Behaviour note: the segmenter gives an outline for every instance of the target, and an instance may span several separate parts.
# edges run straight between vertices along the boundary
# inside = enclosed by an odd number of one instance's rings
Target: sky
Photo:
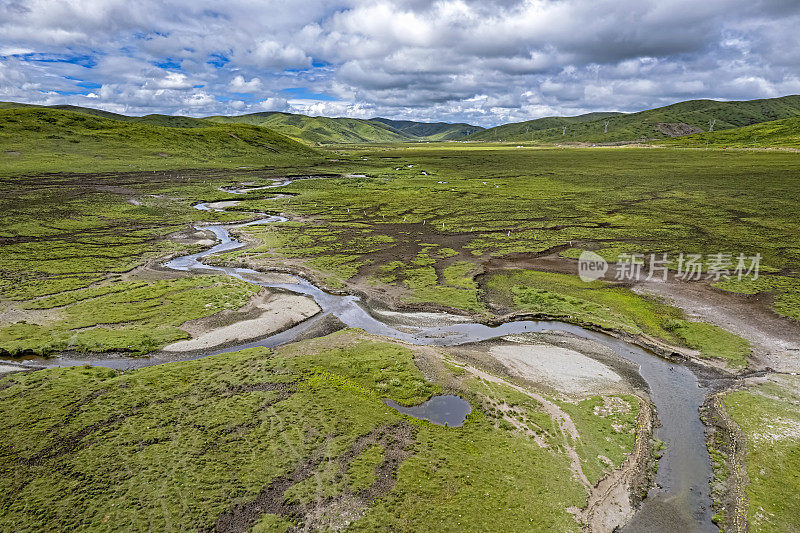
[[[635,111],[695,98],[730,100],[776,97],[800,92],[800,0],[445,0],[434,2],[418,0],[257,1],[241,0],[0,0],[0,100],[41,104],[74,104],[134,115],[158,113],[198,116],[280,111],[317,115],[461,122],[486,126],[556,115],[574,115],[594,111]]]

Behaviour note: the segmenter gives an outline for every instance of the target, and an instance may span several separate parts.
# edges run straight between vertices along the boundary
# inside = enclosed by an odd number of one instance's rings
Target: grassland
[[[287,214],[289,222],[239,229],[252,246],[218,257],[216,261],[302,270],[331,288],[357,291],[393,304],[454,309],[488,318],[499,309],[525,311],[654,337],[742,367],[750,350],[743,340],[714,326],[689,321],[680,310],[608,283],[580,284],[574,276],[535,271],[527,263],[545,251],[570,256],[592,248],[613,259],[618,253],[761,253],[763,275],[756,281],[716,283],[727,291],[770,296],[775,310],[797,321],[800,304],[797,206],[800,166],[794,153],[658,149],[537,149],[495,144],[342,147],[323,153],[255,125],[155,125],[36,108],[0,110],[3,167],[0,195],[0,349],[17,354],[64,350],[147,352],[186,335],[178,328],[183,321],[240,306],[254,290],[241,282],[210,276],[173,278],[153,268],[167,256],[194,250],[188,241],[169,237],[198,221],[243,221],[254,211]],[[348,331],[272,351],[261,349],[123,373],[94,368],[59,369],[9,376],[0,381],[0,508],[14,529],[209,529],[218,520],[246,519],[257,531],[287,528],[303,522],[326,528],[353,519],[352,529],[455,530],[468,523],[477,529],[569,531],[581,527],[565,509],[585,505],[587,489],[574,479],[564,449],[574,446],[584,475],[593,483],[620,463],[632,444],[631,426],[637,415],[634,397],[546,398],[570,416],[582,437],[577,441],[566,435],[536,400],[512,387],[473,378],[458,363],[436,363],[431,381],[414,365],[425,356]],[[796,485],[795,440],[760,440],[760,424],[796,427],[796,394],[780,388],[731,393],[725,403],[751,442],[752,477],[750,522],[763,529],[793,527],[790,501],[775,501],[782,487]],[[386,397],[410,405],[445,390],[462,394],[475,408],[463,428],[443,428],[401,417],[380,401]],[[219,188],[238,184],[267,185],[271,176],[331,173],[340,177],[298,180],[281,188],[232,196]],[[196,201],[241,200],[229,213],[195,211]],[[258,495],[273,503],[266,514],[252,514]],[[381,484],[388,471],[397,482]]]
[[[749,483],[746,488],[747,501],[746,516],[752,532],[774,532],[797,531],[800,527],[797,511],[800,501],[800,448],[800,383],[796,377],[782,376],[747,389],[730,393],[724,396],[724,407],[741,429],[746,439],[746,467]]]
[[[537,149],[492,145],[465,148],[429,145],[400,148],[385,146],[349,152],[360,158],[360,170],[368,176],[298,181],[280,190],[291,197],[248,200],[239,207],[295,214],[311,221],[247,229],[262,245],[221,258],[266,266],[291,264],[319,274],[317,278],[332,287],[376,291],[401,303],[423,303],[485,313],[483,288],[469,283],[472,272],[500,272],[541,253],[561,250],[565,256],[574,256],[584,249],[596,249],[613,261],[619,253],[713,254],[722,252],[762,256],[761,277],[752,290],[773,294],[776,312],[795,317],[797,268],[800,252],[792,235],[800,230],[793,212],[800,184],[791,177],[799,171],[793,154],[655,149]],[[585,307],[577,314],[563,296],[577,297],[566,278],[559,287],[543,288],[544,277],[532,278],[520,289],[558,316],[634,331],[698,349],[701,353],[729,360],[733,366],[742,366],[749,349],[744,342],[715,328],[687,321],[680,313],[656,305],[649,314],[668,317],[637,325],[632,322],[638,308],[653,304],[622,289],[605,291],[618,299],[610,312],[605,302],[594,302],[594,313]],[[764,284],[768,278],[781,283]]]
[[[142,173],[91,175],[62,175],[4,179],[0,199],[2,228],[0,236],[0,350],[4,355],[47,354],[64,350],[87,352],[119,351],[134,354],[146,353],[188,335],[178,327],[185,321],[241,306],[254,291],[251,285],[225,277],[201,276],[173,279],[178,275],[152,270],[148,265],[160,263],[166,255],[188,253],[196,249],[191,240],[167,238],[185,233],[188,226],[197,221],[228,221],[247,218],[248,214],[202,212],[190,207],[197,200],[229,197],[218,188],[231,183],[226,172],[217,173],[205,171],[186,176],[181,172],[164,174]],[[250,179],[273,182],[250,172]]]
[[[69,172],[206,168],[232,168],[238,166],[262,166],[309,162],[321,159],[318,153],[304,145],[272,131],[244,124],[210,125],[203,127],[172,127],[98,117],[81,112],[26,107],[22,108],[0,109],[0,164],[2,175],[15,175],[48,172]]]
[[[189,337],[187,333],[178,328],[184,322],[204,317],[225,310],[235,310],[243,306],[258,290],[253,285],[225,276],[193,276],[174,280],[113,282],[57,294],[29,301],[21,305],[22,310],[53,311],[43,325],[22,321],[0,328],[0,354],[18,355],[27,354],[43,355],[68,350],[83,352],[115,351],[142,354],[151,352],[169,343]]]
[[[121,374],[101,368],[58,369],[6,377],[0,384],[5,416],[0,421],[0,492],[5,524],[19,531],[47,528],[101,531],[120,528],[163,529],[207,530],[231,513],[247,524],[336,526],[351,521],[353,530],[459,530],[466,526],[483,530],[500,527],[508,531],[576,531],[581,527],[565,509],[585,504],[586,490],[570,476],[567,458],[555,448],[543,448],[498,415],[479,408],[490,400],[524,409],[556,439],[562,439],[555,423],[536,403],[512,389],[495,386],[489,391],[475,380],[466,380],[459,390],[475,407],[464,426],[451,429],[404,417],[383,404],[381,397],[412,405],[441,390],[440,384],[428,381],[416,367],[409,349],[363,337],[352,329],[331,336],[291,345],[274,352],[254,349],[201,360],[146,368]],[[630,420],[607,419],[592,410],[602,398],[569,407],[587,430],[585,443],[596,441],[591,432],[609,433],[610,424],[622,422],[619,453],[605,452],[618,462],[629,445]],[[259,493],[266,502],[266,515],[246,512]],[[435,361],[440,375],[450,375],[445,367]],[[390,482],[375,477],[381,472],[391,475]]]
[[[47,187],[36,192],[17,178],[8,179],[3,257],[4,297],[17,300],[97,283],[109,272],[125,272],[150,257],[176,249],[162,237],[196,219],[233,219],[247,214],[201,213],[188,208],[193,200],[242,199],[236,209],[284,213],[304,221],[247,228],[258,245],[217,259],[263,266],[287,266],[309,272],[329,287],[363,291],[399,304],[440,306],[486,315],[484,292],[472,277],[513,253],[522,258],[561,248],[567,254],[585,249],[646,253],[761,253],[763,271],[782,283],[756,286],[755,290],[775,293],[775,310],[794,317],[798,292],[786,288],[794,285],[800,252],[793,237],[800,230],[794,212],[799,183],[789,177],[799,170],[793,154],[653,149],[522,149],[501,145],[459,146],[448,145],[382,146],[336,150],[330,162],[287,140],[286,162],[295,148],[305,155],[287,166],[264,171],[264,175],[325,172],[358,176],[298,181],[282,188],[236,196],[222,193],[218,186],[252,180],[250,171],[219,171],[209,177],[201,172],[140,175],[132,190],[112,190],[107,185],[125,180],[113,172],[93,179],[93,188],[69,190],[79,181],[55,177]],[[743,345],[719,332],[688,323],[670,310],[671,324],[634,324],[625,306],[644,306],[639,297],[619,297],[610,322],[609,311],[582,313],[581,319],[680,342],[741,365]],[[528,296],[540,301],[574,295],[566,282],[562,288],[536,295],[543,287],[527,285]],[[175,133],[200,132],[205,128],[155,128]],[[45,111],[60,120],[78,120],[67,112]],[[126,128],[149,128],[125,123],[114,135],[121,141]],[[39,172],[50,169],[49,158],[39,159]],[[145,205],[130,205],[130,197],[146,197]],[[160,168],[180,162],[158,157]],[[41,113],[45,110],[11,110],[4,113]],[[566,317],[576,314],[568,308],[554,313]],[[716,347],[707,346],[715,337],[724,339]],[[214,163],[238,166],[238,159]],[[272,192],[288,195],[274,200]]]

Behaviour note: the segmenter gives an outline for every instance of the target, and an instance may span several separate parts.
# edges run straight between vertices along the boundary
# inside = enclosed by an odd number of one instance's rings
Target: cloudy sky
[[[69,103],[131,114],[162,113],[197,116],[275,110],[330,116],[383,117],[470,122],[486,126],[552,115],[570,115],[599,110],[633,111],[694,98],[747,99],[800,93],[800,0],[493,0],[366,0],[304,1],[258,0],[0,0],[0,100],[47,104]]]

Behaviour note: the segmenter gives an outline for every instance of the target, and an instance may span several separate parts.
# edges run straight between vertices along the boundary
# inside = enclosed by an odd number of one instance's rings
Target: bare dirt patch
[[[701,128],[684,123],[656,123],[653,128],[659,132],[670,137],[674,137],[687,135],[704,132]]]
[[[238,205],[242,202],[234,199],[230,201],[222,201],[207,203],[206,206],[211,209],[225,209],[234,207]]]
[[[753,349],[752,362],[751,367],[755,369],[771,368],[780,371],[800,371],[800,324],[788,318],[782,317],[772,310],[768,299],[758,295],[743,295],[715,289],[704,282],[682,282],[672,279],[666,282],[649,281],[637,284],[631,288],[636,292],[658,296],[667,299],[674,305],[684,310],[692,319],[704,321],[723,328],[749,341]]]
[[[544,344],[508,344],[490,347],[489,353],[505,365],[511,374],[567,394],[580,394],[590,390],[598,392],[619,391],[622,378],[609,367],[577,352],[561,347]]]
[[[27,370],[23,367],[14,365],[4,364],[0,363],[0,376],[10,373],[22,371]]]
[[[800,372],[800,323],[777,314],[771,307],[771,299],[762,295],[744,295],[716,289],[707,281],[683,281],[671,276],[665,281],[643,281],[631,284],[620,284],[636,292],[658,297],[681,309],[692,319],[710,323],[737,335],[750,342],[753,350],[749,370],[759,370],[769,368],[784,372]],[[577,271],[577,260],[561,257],[557,249],[544,254],[521,254],[491,259],[486,265],[487,272],[493,273],[508,269],[526,269],[575,275]],[[614,269],[610,268],[603,281],[613,281]],[[692,356],[689,349],[675,350]],[[709,361],[699,361],[705,365]]]
[[[180,328],[192,335],[192,339],[174,343],[162,349],[166,352],[194,352],[228,344],[239,344],[268,336],[293,326],[319,313],[320,309],[312,299],[305,296],[287,293],[274,293],[263,289],[243,307],[235,312],[224,312],[208,317],[184,323]]]

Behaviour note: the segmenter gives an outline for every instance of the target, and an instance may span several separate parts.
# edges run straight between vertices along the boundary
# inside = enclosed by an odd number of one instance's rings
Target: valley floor
[[[607,332],[670,359],[679,369],[691,369],[710,399],[703,410],[714,477],[711,489],[717,523],[732,531],[777,531],[799,527],[779,487],[800,491],[792,465],[800,449],[796,372],[800,371],[800,287],[796,233],[797,161],[791,154],[715,153],[691,155],[675,150],[458,148],[433,146],[339,150],[329,162],[263,170],[168,171],[3,178],[0,265],[0,367],[2,519],[14,529],[173,529],[246,531],[330,529],[607,531],[631,519],[639,499],[655,481],[653,456],[664,453],[656,439],[653,392],[635,366],[585,338],[550,332],[526,333],[455,347],[422,347],[341,326],[311,298],[290,292],[300,276],[334,293],[358,295],[373,315],[397,329],[476,322],[495,324],[524,318],[553,319]],[[763,254],[762,276],[750,282],[681,281],[621,283],[609,277],[590,283],[578,281],[576,258],[582,250],[595,250],[614,265],[624,253],[709,253],[720,250]],[[222,250],[205,260],[210,265],[256,269],[229,276],[212,271],[179,272],[163,267],[165,260],[205,249],[217,239],[204,225],[248,222],[271,214],[285,217],[272,223],[234,226],[229,230],[247,246]],[[443,427],[401,415],[383,403],[387,398],[408,406],[448,392],[468,400],[472,410],[462,427]],[[301,327],[293,344],[236,351],[190,361],[170,362],[243,346]],[[94,366],[17,372],[41,366],[72,365],[99,359],[126,372]]]

